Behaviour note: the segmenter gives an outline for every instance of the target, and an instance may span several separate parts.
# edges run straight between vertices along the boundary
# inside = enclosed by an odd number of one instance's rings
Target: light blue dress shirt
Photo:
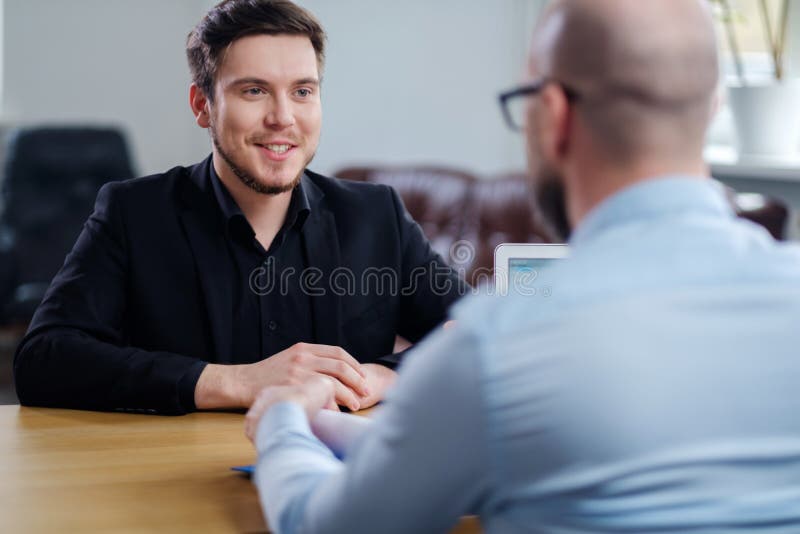
[[[774,242],[762,228],[736,218],[718,188],[708,179],[674,176],[650,180],[621,191],[598,206],[578,228],[571,242],[571,257],[554,265],[545,275],[550,288],[533,296],[477,297],[464,300],[453,310],[458,326],[432,335],[410,354],[391,393],[371,428],[350,450],[343,463],[312,435],[302,409],[288,402],[274,406],[259,425],[256,480],[270,526],[279,532],[392,533],[446,532],[462,514],[479,513],[486,532],[800,532],[800,248]]]

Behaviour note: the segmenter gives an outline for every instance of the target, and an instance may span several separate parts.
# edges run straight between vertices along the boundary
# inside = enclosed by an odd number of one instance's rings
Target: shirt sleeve
[[[343,463],[312,434],[303,410],[297,404],[283,403],[271,408],[260,424],[256,442],[260,454],[255,479],[270,527],[279,533],[350,532],[439,532],[447,530],[462,516],[478,508],[488,489],[488,457],[477,342],[472,335],[457,327],[436,334],[409,354],[397,383],[369,431],[355,446]]]

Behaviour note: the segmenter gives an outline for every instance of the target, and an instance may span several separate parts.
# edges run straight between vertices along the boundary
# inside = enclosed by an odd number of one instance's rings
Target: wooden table
[[[0,406],[0,533],[54,532],[166,532],[263,532],[267,530],[255,489],[247,478],[229,470],[231,466],[254,462],[254,450],[243,434],[243,415],[227,413],[201,413],[178,417],[168,417],[5,406]],[[464,519],[454,531],[461,534],[481,532],[476,520]]]

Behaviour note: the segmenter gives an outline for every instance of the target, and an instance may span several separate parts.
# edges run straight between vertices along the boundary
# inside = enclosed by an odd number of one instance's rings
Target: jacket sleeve
[[[402,251],[400,311],[398,321],[397,333],[412,342],[418,341],[446,319],[449,307],[471,288],[466,281],[452,268],[446,264],[442,257],[433,250],[418,224],[410,216],[396,192],[392,188],[391,193],[397,220]]]
[[[120,198],[123,185],[112,183],[104,186],[99,192],[94,210],[63,266],[52,282],[33,318],[27,334],[18,347],[14,360],[14,379],[20,402],[25,405],[148,413],[181,414],[194,410],[194,386],[206,363],[196,358],[167,352],[151,352],[128,346],[125,322],[128,286],[128,256]]]

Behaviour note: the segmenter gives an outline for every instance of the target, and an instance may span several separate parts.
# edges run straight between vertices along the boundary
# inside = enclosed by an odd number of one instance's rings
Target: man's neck
[[[218,176],[241,210],[256,234],[256,238],[266,251],[284,223],[287,215],[292,195],[291,191],[275,195],[268,195],[256,192],[241,181],[230,169],[227,164],[219,160],[215,153],[213,160],[214,168]]]
[[[699,157],[683,161],[669,161],[644,160],[625,165],[617,165],[594,162],[584,165],[577,165],[573,171],[565,174],[565,185],[567,189],[567,209],[571,226],[575,229],[589,212],[609,197],[630,186],[656,178],[669,175],[677,175],[701,178],[709,177],[709,170],[703,159]]]

